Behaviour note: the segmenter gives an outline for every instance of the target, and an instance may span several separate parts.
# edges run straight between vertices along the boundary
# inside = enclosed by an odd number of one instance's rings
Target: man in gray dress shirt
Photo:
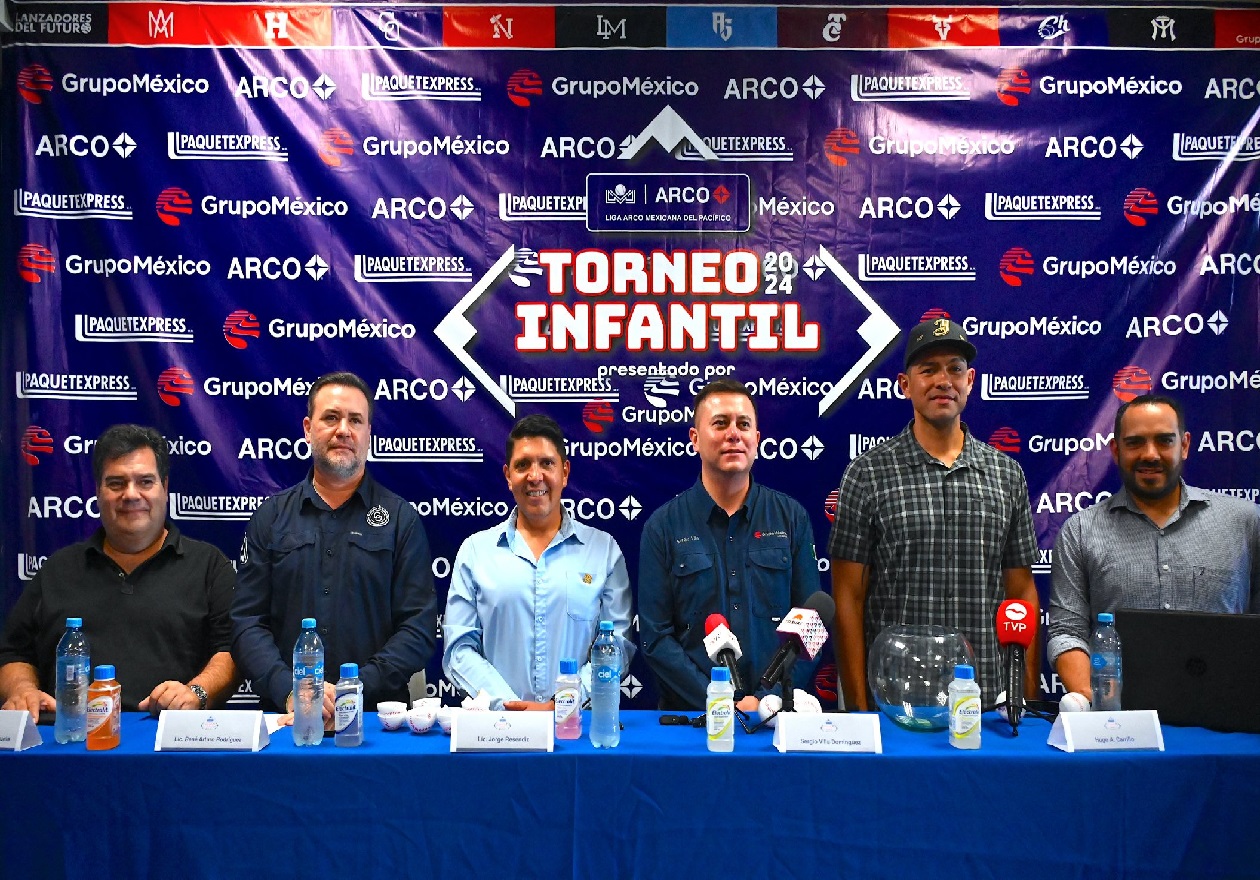
[[[1067,691],[1091,697],[1089,638],[1098,613],[1124,608],[1181,610],[1234,613],[1260,612],[1260,508],[1249,501],[1188,486],[1181,477],[1191,438],[1180,405],[1168,396],[1143,394],[1118,409],[1110,447],[1124,486],[1114,495],[1069,518],[1058,534],[1054,549],[1048,652]]]

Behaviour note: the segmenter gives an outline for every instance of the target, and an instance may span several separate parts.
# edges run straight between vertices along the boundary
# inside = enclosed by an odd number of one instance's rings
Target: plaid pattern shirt
[[[1015,460],[974,438],[964,425],[964,449],[950,468],[927,453],[913,436],[912,426],[854,460],[843,475],[828,550],[830,558],[857,562],[870,568],[864,619],[866,651],[882,629],[893,624],[946,626],[964,633],[975,652],[985,708],[992,708],[1001,689],[1000,654],[995,627],[996,610],[1005,597],[1002,570],[1032,566],[1037,550],[1025,476]]]

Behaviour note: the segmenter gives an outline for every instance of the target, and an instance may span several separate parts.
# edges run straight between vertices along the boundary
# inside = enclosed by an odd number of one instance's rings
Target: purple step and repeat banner
[[[183,530],[236,556],[249,513],[268,495],[305,477],[310,461],[300,424],[310,381],[332,368],[364,375],[377,403],[370,468],[418,508],[429,531],[440,600],[460,541],[506,517],[512,505],[501,471],[505,435],[516,416],[545,411],[567,430],[573,464],[566,500],[576,518],[614,534],[636,573],[640,531],[649,512],[694,481],[700,466],[687,439],[692,393],[712,377],[736,377],[757,395],[762,440],[755,478],[796,497],[809,511],[820,551],[834,515],[834,489],[851,458],[902,429],[912,413],[895,386],[904,331],[926,316],[950,316],[979,346],[976,387],[964,419],[974,434],[1015,457],[1027,474],[1041,554],[1035,572],[1045,601],[1056,529],[1119,485],[1106,447],[1116,406],[1144,390],[1170,391],[1186,402],[1193,438],[1188,478],[1208,488],[1257,498],[1259,216],[1260,13],[1212,8],[931,9],[918,7],[253,5],[20,3],[3,52],[5,238],[3,347],[4,433],[0,616],[50,553],[96,528],[90,439],[119,420],[154,424],[170,439],[170,516]],[[656,693],[638,657],[624,685],[628,706],[653,707]],[[437,659],[429,666],[430,687],[449,696]],[[829,588],[828,560],[819,559],[819,587]]]

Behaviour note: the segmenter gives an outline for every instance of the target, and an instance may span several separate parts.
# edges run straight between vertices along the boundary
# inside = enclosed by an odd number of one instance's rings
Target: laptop
[[[1228,732],[1260,732],[1260,615],[1125,609],[1115,611],[1115,625],[1121,640],[1123,671],[1122,709],[1157,709],[1161,724],[1199,727]]]

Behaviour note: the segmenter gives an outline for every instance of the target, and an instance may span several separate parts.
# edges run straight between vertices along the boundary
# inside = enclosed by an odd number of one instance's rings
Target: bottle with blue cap
[[[353,747],[361,745],[363,741],[363,686],[359,676],[359,668],[357,663],[343,663],[340,668],[340,676],[336,687],[335,704],[335,725],[334,744],[339,747]]]
[[[723,665],[711,669],[711,682],[707,688],[706,711],[706,719],[708,750],[714,752],[732,752],[734,748],[734,688],[730,680],[730,671]]]
[[[981,702],[981,690],[975,680],[974,667],[964,664],[954,666],[954,676],[948,688],[949,720],[949,740],[952,745],[961,749],[980,749],[982,707]]]
[[[293,655],[293,687],[292,691],[293,713],[292,733],[295,745],[301,746],[319,745],[323,740],[324,647],[316,629],[316,619],[305,617],[302,621],[302,631],[295,645]]]
[[[93,671],[94,680],[88,689],[86,746],[88,750],[108,750],[120,746],[121,716],[121,686],[115,677],[116,673],[114,665],[99,665]]]
[[[66,629],[57,647],[55,692],[56,710],[54,737],[57,743],[83,742],[86,738],[86,722],[87,696],[91,671],[89,643],[82,629],[82,618],[71,617],[66,619]]]
[[[1120,638],[1114,625],[1114,614],[1104,612],[1097,615],[1098,624],[1092,636],[1090,657],[1091,671],[1092,707],[1094,711],[1119,711],[1121,707],[1122,675],[1122,659]]]

